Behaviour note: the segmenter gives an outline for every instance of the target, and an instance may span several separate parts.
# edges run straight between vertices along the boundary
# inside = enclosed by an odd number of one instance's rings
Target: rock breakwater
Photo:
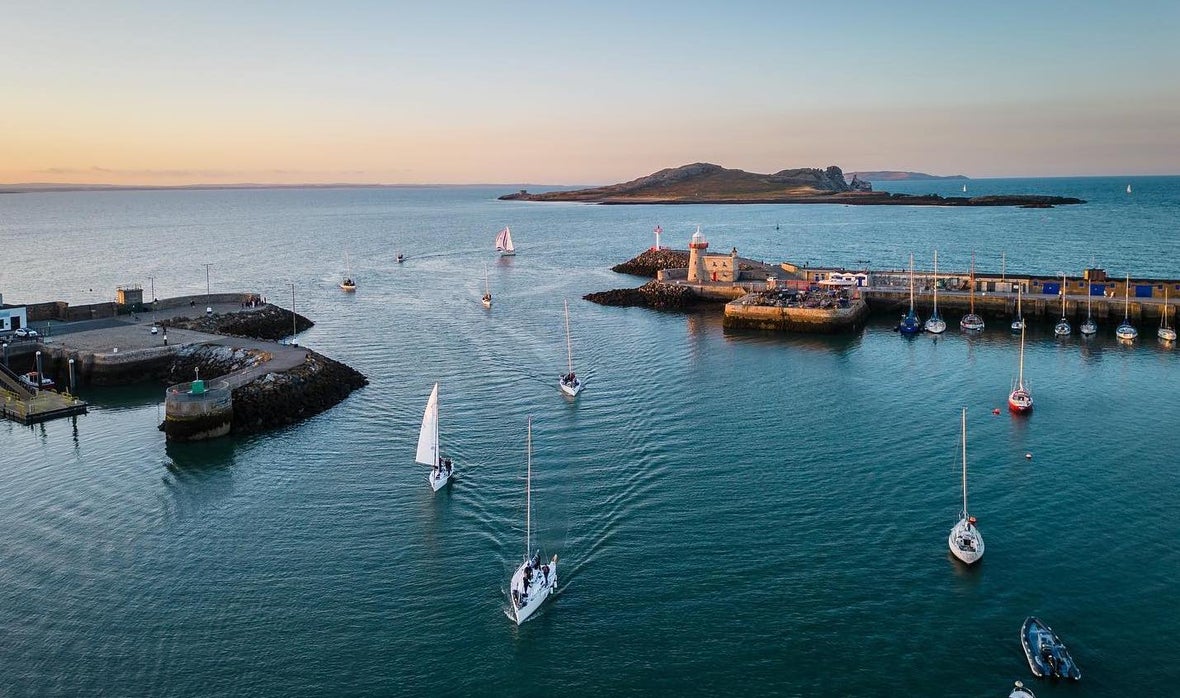
[[[586,300],[603,305],[621,307],[642,307],[661,310],[688,310],[709,302],[699,297],[688,288],[656,281],[651,281],[638,288],[622,289],[591,293],[582,297]]]
[[[686,251],[667,249],[649,249],[630,260],[612,267],[612,271],[627,274],[652,278],[656,278],[659,271],[667,269],[683,269],[688,267],[690,254]]]
[[[293,330],[292,314],[290,310],[267,304],[261,308],[232,313],[217,313],[193,318],[185,317],[176,317],[159,322],[162,327],[174,327],[216,334],[266,340],[277,340],[291,335]],[[295,330],[300,333],[314,326],[314,322],[303,316],[296,314],[294,322]]]
[[[314,352],[309,352],[303,365],[282,373],[270,373],[233,391],[233,416],[232,433],[250,434],[292,424],[325,411],[347,398],[351,392],[368,384],[367,378],[353,368]]]

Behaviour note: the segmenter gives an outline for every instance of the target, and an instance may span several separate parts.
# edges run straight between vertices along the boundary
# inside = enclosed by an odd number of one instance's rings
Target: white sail
[[[511,235],[510,230],[507,226],[497,234],[495,243],[497,251],[508,253],[513,253],[515,250]]]
[[[438,384],[435,383],[424,412],[416,453],[416,462],[425,465],[434,466],[438,464]]]

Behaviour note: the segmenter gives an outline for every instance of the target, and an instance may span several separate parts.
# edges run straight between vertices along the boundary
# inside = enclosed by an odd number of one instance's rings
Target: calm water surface
[[[8,301],[105,301],[117,284],[154,282],[158,297],[204,291],[206,262],[214,291],[255,289],[286,305],[294,281],[298,309],[318,322],[301,341],[362,371],[372,383],[329,412],[285,431],[180,447],[166,445],[160,431],[163,390],[153,386],[90,391],[91,414],[29,428],[0,422],[0,648],[3,693],[322,695],[326,693],[681,694],[744,691],[785,695],[1004,695],[1014,678],[1032,681],[1017,638],[1024,616],[1039,614],[1068,642],[1086,677],[1077,687],[1036,682],[1037,695],[1169,695],[1180,680],[1175,578],[1180,574],[1177,353],[1158,345],[1149,326],[1132,348],[1115,344],[1110,326],[1092,340],[1055,340],[1048,326],[1030,333],[1025,369],[1038,404],[1031,418],[996,415],[1016,374],[1017,343],[1005,326],[977,337],[901,338],[881,319],[853,338],[792,337],[725,333],[716,314],[670,314],[595,306],[579,299],[586,292],[642,283],[607,269],[650,243],[655,223],[681,248],[698,223],[717,247],[768,260],[899,267],[938,248],[941,265],[965,267],[973,249],[984,270],[1034,271],[1076,273],[1092,259],[1113,274],[1180,276],[1176,230],[1180,178],[970,181],[970,193],[1031,192],[1081,196],[1091,204],[1047,210],[775,206],[613,207],[497,202],[500,189],[289,190],[31,194],[0,197],[0,290]],[[561,556],[562,590],[534,619],[517,629],[505,616],[507,578],[524,549],[525,419],[534,417],[534,534],[537,545]],[[967,406],[971,505],[988,545],[983,563],[967,570],[950,559],[945,539],[959,512],[958,414]],[[461,470],[453,487],[433,495],[413,457],[422,409],[434,381],[440,382],[442,444]],[[561,299],[570,299],[575,366],[588,386],[575,402],[562,397],[555,381],[566,366]],[[520,256],[500,261],[489,248],[496,230],[511,224]],[[893,184],[891,190],[957,192],[960,182]],[[346,251],[360,288],[354,296],[338,292]],[[496,306],[480,307],[486,265]]]

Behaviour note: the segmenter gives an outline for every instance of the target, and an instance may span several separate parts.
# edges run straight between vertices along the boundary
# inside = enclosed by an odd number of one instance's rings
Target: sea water
[[[512,187],[75,192],[0,196],[0,290],[6,302],[109,300],[117,285],[139,283],[160,298],[191,293],[215,292],[253,290],[296,310],[317,321],[300,342],[362,371],[372,382],[327,413],[270,434],[183,445],[164,443],[162,386],[83,390],[90,414],[28,427],[0,421],[0,644],[2,693],[209,694],[585,694],[1003,695],[1015,678],[1033,682],[1017,639],[1025,616],[1041,616],[1069,644],[1092,694],[1168,695],[1180,682],[1174,581],[1179,573],[1178,357],[1144,325],[1134,346],[1118,345],[1109,322],[1094,339],[1054,339],[1049,325],[1030,329],[1024,368],[1037,405],[1029,418],[1002,411],[1017,370],[1018,341],[1001,322],[976,337],[958,333],[901,338],[882,317],[855,336],[824,337],[725,332],[718,311],[684,314],[596,306],[580,299],[584,293],[643,283],[608,270],[651,244],[658,224],[666,245],[683,248],[698,224],[714,249],[775,262],[902,268],[939,250],[940,270],[965,269],[973,251],[981,271],[1075,275],[1092,263],[1113,275],[1180,277],[1176,239],[1180,178],[971,180],[968,193],[1046,193],[1085,198],[1089,204],[1048,209],[812,206],[599,206],[496,201]],[[508,577],[525,554],[526,418],[533,417],[532,547],[560,558],[560,591],[522,628],[504,618]],[[968,570],[950,557],[945,541],[961,510],[958,410],[967,407],[970,507],[988,544],[985,559]],[[458,469],[453,485],[433,494],[413,456],[423,408],[434,382],[440,383],[440,441]],[[562,396],[556,381],[567,368],[562,299],[569,299],[574,368],[587,386],[575,401]],[[961,181],[879,184],[897,192],[960,194]],[[491,241],[511,225],[519,256],[499,259]],[[1038,696],[1074,694],[1073,687],[1035,682]],[[339,291],[347,254],[358,292]],[[486,268],[495,307],[480,306]]]

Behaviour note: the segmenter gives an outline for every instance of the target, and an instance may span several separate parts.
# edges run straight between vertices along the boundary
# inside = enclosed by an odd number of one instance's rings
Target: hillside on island
[[[1085,203],[1077,198],[1031,195],[995,195],[983,197],[944,197],[936,194],[914,195],[873,191],[870,183],[853,176],[848,182],[840,167],[787,169],[771,174],[752,173],[708,163],[696,163],[675,168],[670,168],[624,183],[578,190],[530,193],[526,190],[498,197],[502,200],[546,202],[578,202],[608,204],[763,204],[767,203],[877,205],[995,206],[1045,207],[1060,204]]]
[[[967,176],[961,174],[951,175],[934,175],[922,172],[902,171],[859,171],[847,173],[850,177],[855,176],[862,180],[873,182],[880,181],[905,181],[928,180],[968,180]]]

